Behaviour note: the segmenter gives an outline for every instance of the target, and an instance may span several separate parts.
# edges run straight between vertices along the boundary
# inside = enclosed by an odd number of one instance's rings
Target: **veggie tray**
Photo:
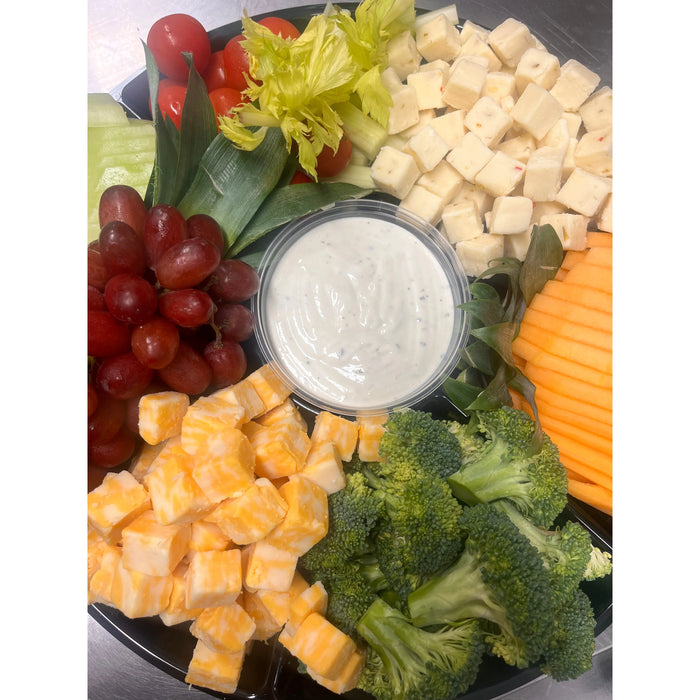
[[[111,606],[93,602],[88,613],[117,639],[147,661],[173,677],[184,682],[197,640],[190,631],[190,620],[167,628],[157,616],[130,619]],[[300,671],[298,662],[280,644],[254,640],[242,668],[237,690],[232,696],[204,688],[198,689],[215,697],[229,697],[257,699],[294,698],[301,700],[320,700],[337,696]],[[494,656],[484,655],[477,678],[463,697],[484,700],[497,697],[541,676],[543,671],[537,666],[522,668],[507,664]],[[562,525],[568,521],[578,522],[590,535],[592,545],[607,553],[612,553],[612,517],[569,495],[568,502],[554,524]],[[581,582],[581,588],[590,600],[595,619],[596,636],[612,623],[612,575]],[[127,113],[136,118],[150,119],[149,92],[149,78],[145,71],[121,87],[119,99]],[[441,389],[412,408],[430,413],[437,418],[447,418],[455,413],[455,403]],[[256,20],[266,16],[282,17],[302,29],[310,17],[323,11],[325,5],[311,5],[280,10],[252,18]],[[242,32],[242,22],[234,22],[208,32],[212,51],[222,50],[230,38]],[[267,362],[252,336],[242,343],[248,360],[248,372],[258,368]],[[318,411],[299,397],[292,396],[298,411],[311,422]],[[359,690],[351,690],[346,697],[359,699],[370,697]],[[376,192],[369,197],[380,200],[392,199]],[[339,3],[340,7],[354,9],[356,5]]]

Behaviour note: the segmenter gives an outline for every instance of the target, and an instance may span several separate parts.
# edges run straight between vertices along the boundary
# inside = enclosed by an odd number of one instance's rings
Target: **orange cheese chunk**
[[[307,433],[285,421],[267,425],[255,424],[251,421],[244,427],[244,431],[248,437],[255,452],[255,472],[258,477],[264,477],[272,480],[298,473],[302,469],[310,448],[310,439]]]
[[[332,442],[312,442],[305,464],[300,474],[319,486],[329,495],[343,489],[346,482],[343,464],[337,448]]]
[[[258,478],[241,496],[222,501],[207,518],[218,525],[225,534],[235,543],[239,545],[246,545],[262,539],[276,526],[284,519],[288,506],[276,487],[267,478]]]
[[[291,395],[292,389],[277,375],[269,364],[266,364],[251,373],[243,381],[251,385],[262,401],[265,408],[265,412],[270,410],[281,404],[283,401]]]
[[[224,693],[230,694],[235,692],[238,685],[245,655],[244,651],[232,654],[223,654],[213,651],[202,641],[198,640],[191,658],[185,678],[186,683]]]
[[[245,410],[242,406],[232,403],[217,395],[199,397],[188,409],[183,418],[180,434],[183,449],[189,454],[195,455],[207,441],[211,435],[228,428],[239,428],[246,420]]]
[[[247,643],[252,637],[255,631],[255,622],[238,602],[227,605],[204,609],[190,627],[190,632],[198,639],[202,641],[211,649],[216,652],[230,654],[244,651]]]
[[[186,607],[191,608],[205,608],[230,604],[236,601],[242,590],[241,550],[237,549],[221,551],[195,552],[192,556],[185,578],[186,590]]]
[[[154,576],[167,576],[172,572],[188,551],[190,535],[190,524],[164,525],[158,522],[153,510],[147,510],[122,530],[122,561],[125,568]]]
[[[256,418],[256,422],[261,425],[271,425],[281,421],[285,421],[289,423],[294,427],[305,432],[308,432],[308,425],[298,408],[290,398],[287,398],[279,405]]]
[[[301,624],[308,615],[312,613],[317,613],[325,617],[327,611],[328,599],[328,595],[326,589],[321,581],[316,581],[298,595],[290,602],[288,623],[287,623],[289,630],[292,635],[296,634]]]
[[[155,445],[167,439],[176,435],[180,432],[183,419],[190,403],[189,396],[183,393],[174,391],[165,391],[145,395],[140,398],[138,406],[138,427],[140,436],[150,445]]]
[[[210,511],[213,506],[192,476],[192,457],[176,445],[165,447],[156,459],[158,464],[144,479],[144,484],[149,492],[154,513],[161,524],[174,524],[191,523]],[[167,450],[167,458],[163,453]]]
[[[358,439],[358,424],[355,422],[326,411],[320,411],[316,417],[311,437],[312,444],[320,442],[330,442],[335,445],[342,461],[349,461],[355,452]]]
[[[231,547],[231,540],[228,536],[217,524],[206,519],[192,521],[188,549],[190,552],[199,551],[222,551]],[[210,516],[203,516],[207,518]]]
[[[357,418],[358,428],[358,445],[357,450],[359,458],[363,461],[377,461],[380,459],[379,454],[379,444],[381,437],[385,431],[385,424],[388,416],[384,414],[379,415],[365,416],[360,416]]]
[[[324,489],[303,476],[292,475],[286,483],[279,487],[279,492],[287,503],[288,507],[284,520],[270,532],[266,539],[269,544],[297,556],[304,554],[327,534],[329,522],[328,517],[328,497]]]
[[[263,641],[268,640],[280,631],[284,625],[285,621],[280,622],[265,605],[261,599],[258,591],[249,591],[244,589],[239,600],[241,604],[248,614],[255,622],[255,631],[250,639]]]
[[[142,445],[133,459],[129,467],[129,471],[139,483],[143,483],[143,479],[151,470],[156,458],[168,443],[167,440],[152,446],[146,442]]]
[[[123,558],[120,559],[115,568],[111,594],[114,605],[128,618],[148,617],[160,614],[167,609],[172,591],[173,579],[172,575],[164,576],[152,576],[128,569],[123,564]]]
[[[88,591],[89,602],[93,602],[100,603],[114,607],[112,596],[112,586],[117,565],[121,557],[121,548],[115,545],[105,545],[101,549],[99,553],[99,559],[96,563],[96,568],[89,578]]]
[[[246,546],[243,551],[244,584],[247,589],[253,591],[262,589],[281,592],[289,590],[295,574],[298,557],[288,551],[271,545],[265,539]]]
[[[193,620],[202,612],[203,608],[199,608],[191,609],[186,606],[186,587],[185,580],[188,567],[186,563],[182,562],[175,569],[172,574],[173,584],[169,601],[165,610],[159,614],[163,623],[167,626],[173,626],[188,621]]]
[[[308,669],[309,676],[315,680],[320,685],[338,695],[348,692],[356,687],[365,664],[366,654],[362,651],[356,648],[336,679],[331,680],[323,677],[312,669]]]
[[[90,492],[87,499],[88,522],[108,543],[115,544],[119,541],[122,529],[139,515],[149,508],[151,504],[148,492],[134,477],[129,471],[124,470],[117,472],[108,472],[105,476],[102,483]]]
[[[245,422],[252,420],[264,413],[266,409],[265,405],[253,386],[246,378],[234,384],[216,391],[212,395],[243,408],[245,418]]]

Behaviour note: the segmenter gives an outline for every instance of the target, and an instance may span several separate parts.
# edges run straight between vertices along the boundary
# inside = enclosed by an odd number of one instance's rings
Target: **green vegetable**
[[[467,533],[464,551],[456,563],[408,596],[408,612],[415,625],[424,626],[454,624],[470,619],[482,620],[487,649],[510,665],[523,668],[538,661],[549,641],[554,610],[548,575],[539,554],[503,511],[491,505],[480,504],[465,509],[463,518]]]
[[[526,412],[506,406],[494,410],[474,412],[467,423],[449,422],[462,447],[462,467],[446,479],[456,497],[466,504],[487,503],[507,499],[535,523],[543,527],[550,527],[567,503],[568,480],[566,471],[560,461],[557,447],[546,434],[537,430],[536,425]]]
[[[343,129],[355,148],[359,150],[368,160],[373,161],[388,137],[386,126],[370,117],[350,101],[335,106],[335,108],[342,120]]]
[[[366,663],[358,683],[359,688],[373,695],[378,700],[450,700],[466,692],[476,679],[484,652],[484,645],[480,628],[474,620],[464,621],[429,631],[415,626],[404,614],[381,599],[376,599],[358,623],[358,632],[369,646]]]

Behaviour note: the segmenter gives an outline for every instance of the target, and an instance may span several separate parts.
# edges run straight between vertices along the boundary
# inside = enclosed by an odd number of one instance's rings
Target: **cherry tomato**
[[[249,63],[248,56],[241,43],[245,38],[241,33],[229,40],[223,49],[225,69],[229,86],[242,91],[248,87],[245,77],[249,72]]]
[[[161,73],[170,78],[181,81],[186,81],[190,72],[181,52],[188,52],[192,54],[194,66],[199,73],[203,74],[207,67],[211,54],[211,45],[206,30],[198,20],[188,14],[176,13],[164,17],[155,22],[149,31],[146,43],[152,54]]]
[[[278,17],[266,17],[258,21],[258,24],[263,25],[279,36],[286,39],[297,39],[300,35],[300,31],[290,22]]]
[[[212,53],[209,63],[206,70],[202,75],[204,81],[208,92],[210,92],[218,88],[229,87],[227,80],[224,61],[224,56],[223,49]]]
[[[223,87],[209,92],[209,97],[218,121],[218,116],[228,116],[231,109],[246,101],[239,91],[233,88]]]
[[[159,82],[158,91],[158,105],[163,116],[169,116],[177,128],[180,128],[182,112],[186,94],[186,86],[169,79],[163,79]]]
[[[343,134],[336,153],[328,146],[324,146],[317,159],[317,173],[319,177],[330,177],[338,174],[348,165],[352,152],[352,144],[347,135]]]
[[[312,178],[304,172],[298,169],[294,174],[289,184],[297,184],[308,183],[313,182]]]

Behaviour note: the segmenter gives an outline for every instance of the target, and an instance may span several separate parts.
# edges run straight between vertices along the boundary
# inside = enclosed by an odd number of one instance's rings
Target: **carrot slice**
[[[561,394],[546,387],[541,385],[537,385],[536,390],[536,401],[539,402],[540,398],[548,403],[553,404],[587,418],[612,425],[612,410],[581,401],[577,398]]]
[[[590,386],[584,382],[550,370],[544,370],[528,363],[526,370],[526,374],[535,385],[547,387],[551,390],[565,396],[576,397],[578,401],[589,403],[604,409],[612,411],[612,389]]]
[[[603,246],[612,247],[612,233],[601,231],[589,231],[587,234],[587,246],[590,247]]]
[[[540,293],[546,296],[550,296],[609,313],[612,313],[612,295],[607,292],[587,287],[585,280],[579,284],[575,284],[569,281],[564,282],[560,280],[555,279],[547,281]]]
[[[607,514],[612,515],[613,506],[612,499],[612,491],[596,484],[582,482],[569,478],[569,491],[573,497],[582,501]]]
[[[544,400],[538,389],[537,398],[537,402],[538,412],[558,421],[563,423],[572,424],[600,436],[608,439],[612,439],[613,432],[611,424],[568,410],[560,405],[556,405]]]
[[[586,251],[569,250],[565,253],[564,258],[561,265],[561,268],[568,271],[576,264],[584,260],[586,255]]]
[[[521,321],[521,326],[531,324],[555,335],[597,347],[604,350],[612,351],[612,334],[578,324],[566,319],[549,314],[529,306],[526,310]]]
[[[612,457],[612,439],[595,434],[580,428],[576,425],[569,424],[553,419],[544,412],[538,410],[541,423],[547,433],[561,438],[561,441],[557,443],[561,450],[573,456],[577,454],[574,450],[580,445]],[[608,474],[610,465],[606,463],[603,471]],[[598,454],[594,458],[598,460]]]
[[[584,258],[585,262],[595,265],[611,268],[613,260],[612,247],[598,246],[594,246],[585,251]]]
[[[602,311],[573,302],[542,294],[537,294],[532,300],[528,308],[543,312],[556,317],[564,318],[571,322],[607,333],[612,333],[612,313]]]
[[[561,461],[568,473],[572,474],[573,478],[579,481],[584,481],[597,484],[612,491],[613,478],[602,473],[574,458],[567,456],[562,456]]]
[[[587,261],[584,261],[577,264],[570,270],[566,274],[566,282],[570,284],[575,284],[612,294],[612,279],[611,268],[601,266],[592,264]]]

